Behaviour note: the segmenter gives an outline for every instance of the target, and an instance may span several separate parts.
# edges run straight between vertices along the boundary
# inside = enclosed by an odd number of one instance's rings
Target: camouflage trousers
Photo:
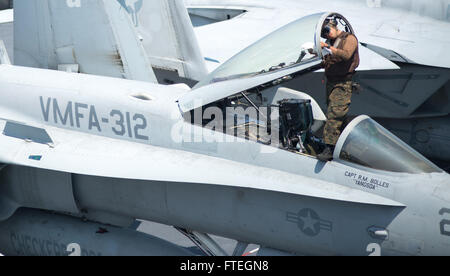
[[[329,145],[335,146],[341,134],[342,129],[344,121],[345,120],[350,107],[352,94],[352,81],[332,82],[328,81],[326,89],[327,89],[327,115],[326,113],[327,120],[326,124],[324,128],[324,142]]]

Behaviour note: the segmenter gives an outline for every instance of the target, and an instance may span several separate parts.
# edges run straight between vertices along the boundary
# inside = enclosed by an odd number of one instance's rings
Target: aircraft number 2
[[[70,256],[81,256],[81,248],[79,244],[75,243],[72,243],[67,246],[67,252],[71,253],[68,255]]]
[[[379,244],[375,243],[371,243],[370,245],[369,243],[366,249],[367,252],[370,253],[369,256],[381,256],[381,246]]]
[[[441,235],[450,236],[450,220],[447,219],[443,219],[440,223],[440,231]],[[450,209],[444,208],[443,208],[439,211],[439,215],[449,214],[450,216]],[[446,231],[446,227],[447,225],[447,229]]]

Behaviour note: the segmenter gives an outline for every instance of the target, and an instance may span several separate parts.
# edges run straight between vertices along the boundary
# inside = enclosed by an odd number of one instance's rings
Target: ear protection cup
[[[322,38],[326,39],[329,37],[327,37],[331,29],[329,25],[327,25],[322,29],[321,36]]]

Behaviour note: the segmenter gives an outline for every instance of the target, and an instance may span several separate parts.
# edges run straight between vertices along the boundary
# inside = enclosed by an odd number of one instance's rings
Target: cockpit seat
[[[299,99],[288,99],[279,102],[279,113],[281,118],[284,122],[286,127],[296,132],[302,132],[310,130],[311,127],[314,122],[313,113],[312,111],[311,100]]]
[[[314,133],[321,129],[321,128],[325,123],[327,119],[325,115],[316,101],[312,97],[305,93],[295,90],[284,87],[281,87],[277,89],[275,96],[272,100],[272,104],[276,104],[284,99],[292,99],[305,100],[310,101],[311,108],[312,114],[312,124],[310,127],[311,131]]]

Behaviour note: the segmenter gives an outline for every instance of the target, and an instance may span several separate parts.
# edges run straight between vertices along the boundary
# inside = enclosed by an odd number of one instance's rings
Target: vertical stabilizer
[[[183,1],[179,0],[118,0],[121,4],[129,13],[140,37],[152,65],[158,69],[177,71],[179,76],[184,78],[196,80],[201,80],[208,74],[203,55],[201,54],[199,45],[187,10]]]
[[[138,37],[132,20],[119,2],[108,0],[42,0],[36,1],[16,0],[14,4],[15,11],[14,18],[15,22],[14,35],[15,63],[18,65],[50,69],[67,68],[66,64],[73,68],[79,68],[79,72],[84,73],[152,82],[156,82],[156,78],[141,42]]]

